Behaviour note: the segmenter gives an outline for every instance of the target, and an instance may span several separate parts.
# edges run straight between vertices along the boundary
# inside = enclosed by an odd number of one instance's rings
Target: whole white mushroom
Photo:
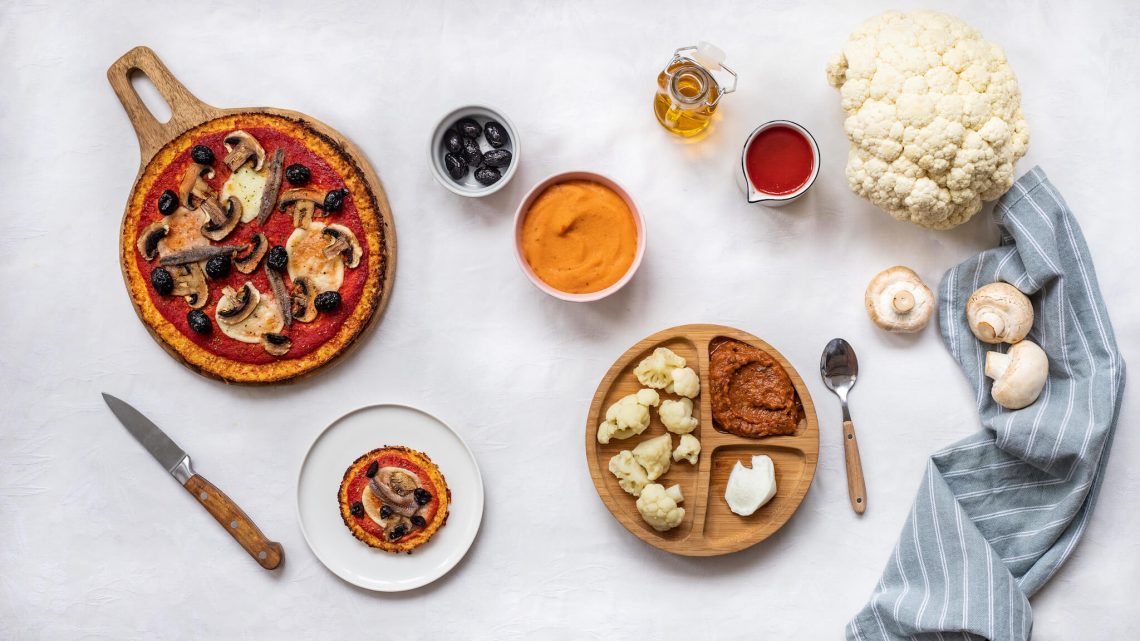
[[[1007,343],[1017,343],[1026,337],[1034,322],[1034,313],[1032,304],[1026,295],[1008,283],[996,282],[984,286],[972,293],[966,304],[967,320],[973,334],[981,341],[992,344]]]
[[[865,293],[865,307],[872,321],[881,328],[892,332],[911,333],[920,331],[928,324],[935,306],[935,300],[932,291],[912,269],[902,266],[893,266],[879,273],[870,281]]]
[[[1039,346],[1031,341],[1023,340],[1013,345],[1007,353],[992,351],[987,354],[985,364],[985,375],[995,380],[990,394],[996,403],[1010,409],[1020,409],[1031,405],[1039,396],[1047,380],[1049,363],[1047,355]]]

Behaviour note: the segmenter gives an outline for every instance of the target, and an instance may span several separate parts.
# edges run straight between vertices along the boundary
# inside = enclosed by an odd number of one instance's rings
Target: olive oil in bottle
[[[709,43],[702,42],[697,46],[678,49],[658,76],[654,107],[655,114],[660,124],[672,133],[685,137],[694,137],[707,129],[723,95],[736,90],[736,73],[723,65],[725,53]],[[723,87],[712,73],[717,70],[722,70],[732,76],[732,87]]]

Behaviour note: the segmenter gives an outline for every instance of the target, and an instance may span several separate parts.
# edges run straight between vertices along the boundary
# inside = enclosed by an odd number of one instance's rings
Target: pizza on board
[[[338,500],[343,521],[357,539],[372,547],[392,552],[410,552],[429,540],[447,521],[451,494],[441,472],[426,454],[403,446],[387,446],[367,453],[357,459],[346,471],[338,492]]]
[[[390,269],[391,233],[364,172],[338,143],[300,119],[260,113],[224,116],[192,128],[161,148],[138,179],[122,227],[121,262],[129,293],[142,320],[161,345],[197,371],[231,382],[264,383],[283,381],[311,372],[336,358],[364,331],[382,303]]]

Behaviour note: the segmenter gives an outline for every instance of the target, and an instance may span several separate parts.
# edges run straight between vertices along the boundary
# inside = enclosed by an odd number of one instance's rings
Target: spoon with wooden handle
[[[866,491],[857,440],[848,407],[847,395],[855,384],[858,371],[858,363],[855,352],[848,342],[840,338],[831,340],[824,349],[820,365],[821,376],[826,386],[839,397],[842,405],[844,444],[849,496],[853,510],[859,514],[864,514],[867,502]]]

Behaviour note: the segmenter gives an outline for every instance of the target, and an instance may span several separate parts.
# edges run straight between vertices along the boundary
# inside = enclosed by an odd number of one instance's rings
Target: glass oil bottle
[[[703,132],[709,127],[722,96],[736,90],[737,74],[723,64],[726,56],[722,50],[706,42],[701,42],[696,46],[684,47],[676,50],[671,59],[660,73],[657,80],[657,90],[654,100],[654,110],[658,121],[666,130],[683,137],[693,137]],[[717,70],[732,76],[731,86],[723,86],[714,75]]]

